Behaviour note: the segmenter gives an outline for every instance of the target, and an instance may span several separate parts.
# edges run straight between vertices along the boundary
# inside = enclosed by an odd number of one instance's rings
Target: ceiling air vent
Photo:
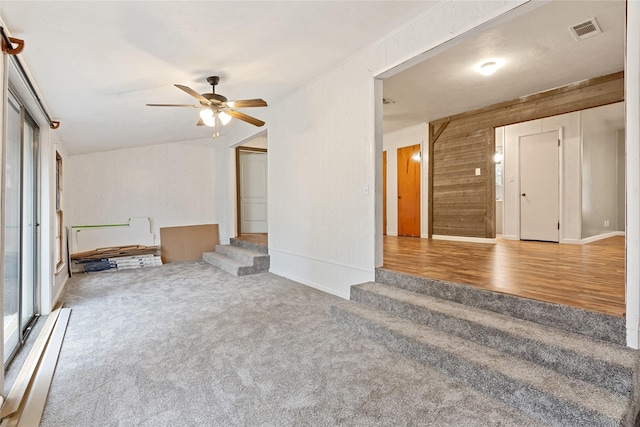
[[[577,41],[589,38],[597,35],[602,33],[602,32],[595,18],[592,18],[584,22],[569,27],[570,32],[575,39]]]

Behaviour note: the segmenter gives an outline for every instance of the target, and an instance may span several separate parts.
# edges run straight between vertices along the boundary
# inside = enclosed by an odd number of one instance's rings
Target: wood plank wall
[[[562,87],[429,122],[429,236],[438,235],[489,238],[495,238],[495,169],[494,165],[495,143],[495,128],[508,125],[624,101],[624,72],[620,72],[575,83]],[[480,168],[480,175],[476,175],[476,168]]]

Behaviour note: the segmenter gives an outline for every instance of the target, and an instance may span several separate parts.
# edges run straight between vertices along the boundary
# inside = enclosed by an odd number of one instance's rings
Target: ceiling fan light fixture
[[[201,110],[199,114],[203,121],[205,121],[214,117],[214,113],[211,109],[207,108],[202,110]]]
[[[211,127],[215,127],[216,125],[216,120],[215,115],[212,109],[208,108],[201,110],[199,114],[202,120],[205,125]]]
[[[223,125],[227,125],[230,121],[232,118],[231,116],[224,111],[220,111],[222,112],[218,113],[218,116],[222,124]]]

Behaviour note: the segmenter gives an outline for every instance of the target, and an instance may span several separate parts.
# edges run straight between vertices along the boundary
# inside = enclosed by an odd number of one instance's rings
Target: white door
[[[520,240],[533,240],[559,242],[559,139],[556,131],[520,137]]]
[[[239,151],[240,181],[240,207],[241,233],[267,233],[267,152]]]

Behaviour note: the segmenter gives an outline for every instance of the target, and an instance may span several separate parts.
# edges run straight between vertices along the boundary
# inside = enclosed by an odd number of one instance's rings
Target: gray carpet
[[[43,417],[41,426],[286,426],[381,425],[385,426],[424,425],[451,426],[538,426],[542,423],[445,375],[333,323],[328,309],[340,299],[268,273],[237,278],[203,262],[166,264],[162,267],[75,275],[66,286],[65,305],[73,310]]]

